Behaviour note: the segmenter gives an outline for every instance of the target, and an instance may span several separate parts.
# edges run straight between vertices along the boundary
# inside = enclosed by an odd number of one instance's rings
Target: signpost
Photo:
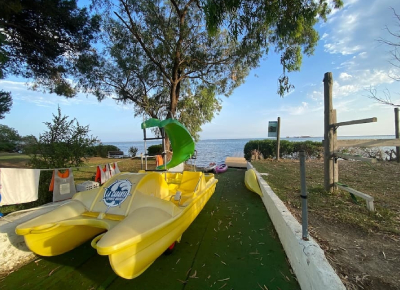
[[[269,121],[268,130],[268,137],[275,137],[277,138],[276,151],[276,160],[279,160],[280,140],[280,117],[278,117],[277,121]]]
[[[278,122],[276,121],[269,121],[268,130],[268,137],[277,137],[277,132]]]

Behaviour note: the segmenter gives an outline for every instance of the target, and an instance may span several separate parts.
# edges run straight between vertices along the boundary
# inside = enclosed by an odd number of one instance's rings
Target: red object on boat
[[[223,163],[224,164],[217,165],[215,169],[214,168],[215,172],[216,173],[222,173],[226,171],[227,171],[228,167],[227,165]]]

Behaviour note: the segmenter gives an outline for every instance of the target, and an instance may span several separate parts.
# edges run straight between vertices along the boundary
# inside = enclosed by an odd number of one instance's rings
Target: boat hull
[[[218,181],[213,174],[204,175],[202,172],[184,173],[180,176],[174,176],[173,182],[181,181],[173,189],[167,184],[165,176],[160,173],[154,173],[142,174],[126,174],[114,179],[99,189],[78,193],[72,201],[50,212],[22,224],[16,228],[16,233],[24,236],[27,246],[35,253],[44,256],[53,256],[63,254],[92,239],[92,246],[97,250],[98,254],[108,256],[112,269],[120,276],[126,279],[131,279],[140,275],[173,243],[180,240],[181,236],[198,215],[214,192]],[[119,184],[127,185],[128,180],[132,185],[120,206],[107,213],[107,207],[103,205],[104,199],[113,197],[109,190]],[[174,197],[178,189],[182,192],[182,198],[176,201]],[[121,185],[115,197],[121,199]],[[187,188],[193,188],[189,193]]]
[[[222,173],[227,171],[228,167],[226,164],[219,164],[221,165],[217,165],[215,168],[215,172],[218,173]]]
[[[35,233],[29,234],[24,236],[25,243],[30,250],[35,253],[42,256],[54,256],[58,255],[63,254],[70,251],[93,238],[97,235],[105,231],[105,229],[97,228],[89,226],[63,226],[51,231],[43,233]]]
[[[157,230],[145,237],[140,242],[132,244],[132,245],[124,249],[111,254],[109,256],[110,263],[115,273],[126,279],[131,279],[135,278],[141,274],[161,255],[162,255],[169,246],[176,241],[180,241],[182,235],[198,215],[212,195],[215,190],[215,184],[213,184],[200,196],[194,201],[178,216],[166,224],[162,225]],[[101,255],[101,250],[97,252]]]
[[[247,188],[248,189],[258,194],[259,194],[262,198],[263,194],[259,185],[254,169],[250,169],[246,171],[245,176],[245,184]]]

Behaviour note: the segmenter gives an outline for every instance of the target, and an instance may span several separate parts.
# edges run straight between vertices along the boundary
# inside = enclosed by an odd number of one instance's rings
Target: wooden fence
[[[349,159],[371,162],[376,162],[376,158],[367,158],[359,156],[354,156],[347,154],[342,154],[338,152],[338,147],[371,147],[392,146],[396,146],[396,154],[397,162],[400,162],[400,149],[398,108],[395,109],[395,133],[396,139],[387,139],[381,140],[377,139],[359,140],[337,140],[337,129],[341,126],[378,122],[376,117],[371,118],[341,122],[337,122],[336,115],[336,110],[333,109],[332,100],[333,77],[331,72],[326,72],[323,80],[324,84],[324,186],[326,190],[331,192],[335,191],[339,188],[345,190],[366,200],[368,209],[372,211],[374,210],[373,201],[373,197],[358,191],[346,185],[339,183],[339,175],[338,158]]]

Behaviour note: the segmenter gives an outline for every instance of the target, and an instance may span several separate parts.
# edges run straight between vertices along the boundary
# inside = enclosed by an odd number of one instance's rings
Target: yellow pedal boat
[[[121,173],[116,175],[99,188],[77,193],[70,202],[61,206],[50,212],[17,226],[16,233],[24,236],[26,244],[34,253],[44,256],[55,256],[69,251],[92,238],[92,245],[100,255],[108,255],[112,267],[116,274],[127,279],[135,278],[145,271],[167,248],[180,239],[183,233],[198,215],[214,192],[217,181],[212,174],[185,171],[181,173]]]
[[[262,198],[263,194],[259,185],[256,174],[254,170],[255,169],[248,169],[245,173],[245,185],[249,190],[259,194]]]

